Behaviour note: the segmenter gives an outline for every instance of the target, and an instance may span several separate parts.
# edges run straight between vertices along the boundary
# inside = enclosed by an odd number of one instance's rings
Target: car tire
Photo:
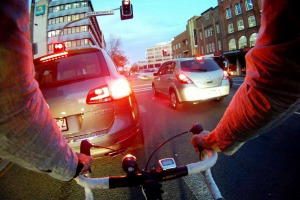
[[[178,97],[174,90],[172,90],[171,89],[170,94],[171,107],[176,110],[177,109],[181,109],[183,105],[179,102]]]
[[[158,94],[157,90],[156,89],[154,84],[152,84],[152,90],[153,96],[157,96]]]

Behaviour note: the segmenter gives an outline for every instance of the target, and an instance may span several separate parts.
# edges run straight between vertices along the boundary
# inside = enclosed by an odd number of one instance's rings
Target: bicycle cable
[[[152,153],[149,158],[146,165],[145,170],[146,172],[147,170],[147,168],[150,161],[156,151],[165,144],[175,138],[190,132],[191,131],[186,131],[184,132],[183,132],[174,136],[162,143],[158,146],[156,148]]]

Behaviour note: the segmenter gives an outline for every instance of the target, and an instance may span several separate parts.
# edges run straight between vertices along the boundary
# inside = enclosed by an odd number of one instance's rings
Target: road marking
[[[205,181],[205,178],[200,174],[194,174],[192,175],[191,175],[183,177],[183,179],[192,192],[198,200],[202,199],[209,200],[213,200],[213,197]]]
[[[138,105],[139,111],[141,113],[146,113],[147,112],[144,106],[142,105]]]

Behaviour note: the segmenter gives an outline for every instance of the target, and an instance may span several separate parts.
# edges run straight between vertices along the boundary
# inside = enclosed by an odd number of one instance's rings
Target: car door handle
[[[210,80],[205,83],[213,83],[213,80]]]

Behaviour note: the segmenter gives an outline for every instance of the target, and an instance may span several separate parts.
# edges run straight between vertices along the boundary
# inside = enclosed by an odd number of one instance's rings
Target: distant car
[[[139,71],[141,72],[139,72],[137,77],[140,79],[147,80],[152,80],[153,78],[153,74],[159,70],[156,68],[149,68],[147,69],[143,69]]]
[[[74,150],[79,152],[80,148],[80,142],[83,140],[88,140],[94,145],[105,147],[97,149],[92,148],[90,153],[94,156],[101,156],[105,154],[114,152],[111,149],[119,150],[143,145],[143,138],[138,107],[135,96],[125,76],[119,74],[115,66],[109,56],[103,49],[94,47],[66,51],[41,57],[34,60],[36,75],[36,80],[38,81],[43,94],[56,121],[62,133]]]
[[[169,96],[171,103],[171,107],[175,109],[182,107],[183,103],[198,103],[202,101],[209,100],[213,100],[220,101],[229,94],[229,85],[228,74],[222,70],[218,64],[214,60],[210,58],[202,58],[198,59],[192,58],[179,58],[164,62],[159,69],[157,73],[155,73],[153,78],[152,83],[153,94],[161,93]]]

